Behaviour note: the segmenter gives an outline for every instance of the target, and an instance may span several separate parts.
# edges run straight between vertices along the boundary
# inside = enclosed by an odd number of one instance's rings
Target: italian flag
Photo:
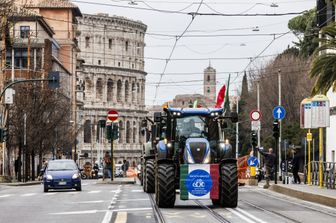
[[[199,200],[200,199],[219,199],[219,164],[182,164],[180,167],[180,199],[182,200],[195,199]]]

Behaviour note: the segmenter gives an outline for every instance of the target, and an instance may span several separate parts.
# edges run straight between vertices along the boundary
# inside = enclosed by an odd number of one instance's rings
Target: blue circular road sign
[[[252,156],[248,159],[247,163],[248,161],[248,166],[250,166],[255,167],[259,165],[259,159],[258,161],[257,157]]]
[[[286,113],[285,109],[281,106],[278,106],[274,108],[273,111],[273,115],[274,119],[276,119],[280,120],[284,119],[285,115],[286,115]]]

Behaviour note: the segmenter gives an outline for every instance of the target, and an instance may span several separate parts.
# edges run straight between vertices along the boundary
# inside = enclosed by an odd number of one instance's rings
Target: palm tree
[[[313,55],[313,59],[310,70],[309,74],[310,78],[316,78],[316,80],[312,90],[312,95],[320,94],[326,94],[331,87],[334,92],[336,91],[336,38],[335,40],[336,34],[336,23],[332,23],[322,29],[321,32],[323,38],[319,38],[320,45],[315,51]]]

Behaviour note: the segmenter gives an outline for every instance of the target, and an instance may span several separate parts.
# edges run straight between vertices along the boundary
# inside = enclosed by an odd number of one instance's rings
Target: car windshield
[[[52,161],[54,162],[49,162],[48,167],[48,171],[52,171],[67,170],[76,170],[77,168],[76,164],[74,162],[66,161]]]
[[[193,116],[189,117],[185,117],[177,119],[177,126],[176,124],[177,131],[176,131],[179,136],[183,136],[187,138],[192,137],[203,137],[205,136],[201,134],[205,132],[205,123],[203,119],[201,117],[197,116]]]

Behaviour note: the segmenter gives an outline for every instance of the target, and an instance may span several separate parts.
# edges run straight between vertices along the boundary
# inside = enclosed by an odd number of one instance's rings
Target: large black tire
[[[228,207],[233,208],[237,207],[238,199],[238,183],[237,164],[235,163],[224,163],[226,164],[222,164],[221,168],[220,187],[220,205],[223,207]]]
[[[154,160],[152,159],[147,159],[145,163],[146,167],[145,168],[145,173],[144,184],[145,192],[150,193],[154,193],[155,191],[155,169]]]
[[[45,184],[44,186],[44,192],[47,193],[48,192],[48,188]]]
[[[173,164],[159,164],[161,165],[157,165],[157,177],[155,194],[156,196],[156,204],[161,208],[173,208],[175,203],[176,194],[175,185],[175,168]]]
[[[82,191],[81,183],[80,182],[79,186],[76,187],[76,191]]]

